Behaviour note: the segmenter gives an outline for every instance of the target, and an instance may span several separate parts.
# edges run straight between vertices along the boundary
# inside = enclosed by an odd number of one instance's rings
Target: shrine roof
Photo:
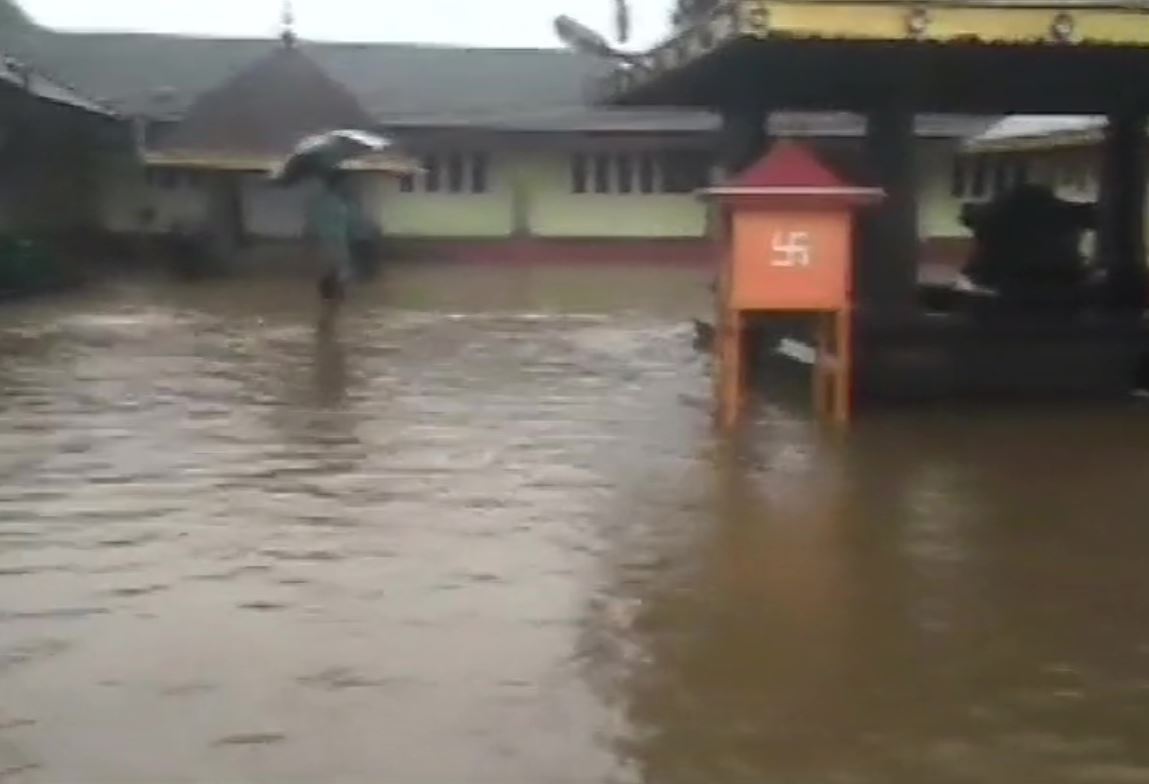
[[[848,187],[847,183],[813,154],[807,147],[788,140],[781,140],[768,153],[727,183],[726,187],[738,189],[787,188],[808,188],[837,189]]]
[[[808,146],[792,140],[784,139],[776,142],[764,156],[740,173],[725,182],[704,191],[707,195],[738,201],[772,199],[780,199],[793,204],[796,198],[810,204],[860,205],[873,203],[882,198],[882,190],[848,181],[815,154]]]

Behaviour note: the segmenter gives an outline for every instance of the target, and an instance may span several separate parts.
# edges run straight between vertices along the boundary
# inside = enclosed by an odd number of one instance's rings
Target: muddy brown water
[[[434,268],[400,270],[360,293],[335,329],[317,329],[311,288],[291,280],[183,285],[125,282],[71,297],[3,307],[0,320],[0,781],[71,784],[144,782],[665,783],[1149,782],[1149,408],[1021,407],[887,412],[867,418],[845,439],[828,435],[787,404],[761,404],[740,444],[719,441],[709,427],[709,360],[693,351],[687,319],[705,312],[707,275],[692,269]]]

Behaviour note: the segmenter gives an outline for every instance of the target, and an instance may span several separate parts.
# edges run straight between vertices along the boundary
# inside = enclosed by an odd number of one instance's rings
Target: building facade
[[[109,232],[129,234],[194,230],[217,216],[221,172],[235,187],[230,199],[242,234],[249,239],[290,240],[303,235],[305,192],[275,188],[265,176],[275,146],[250,149],[250,122],[226,116],[229,102],[218,98],[233,92],[230,106],[240,114],[269,116],[314,102],[291,100],[271,108],[268,97],[283,88],[263,89],[285,46],[354,101],[372,128],[393,135],[423,160],[423,174],[401,179],[366,170],[357,175],[363,209],[384,237],[418,255],[476,258],[556,257],[713,259],[714,209],[695,193],[714,180],[719,121],[703,111],[594,107],[586,89],[608,66],[598,61],[560,50],[500,50],[377,44],[343,44],[211,39],[148,35],[60,33],[33,27],[16,34],[0,31],[0,44],[35,58],[135,123],[138,153],[106,160],[99,175],[99,224]],[[958,219],[963,196],[952,187],[954,167],[966,138],[985,130],[989,120],[969,117],[920,117],[915,158],[921,197],[918,218],[927,255],[951,255],[967,234]],[[846,114],[785,114],[770,118],[772,135],[798,137],[847,159],[862,159],[863,120]],[[200,150],[173,148],[173,138],[203,142]],[[214,106],[211,123],[202,122],[206,103]]]
[[[715,119],[686,115],[659,118],[660,129],[620,129],[619,117],[596,117],[600,128],[613,121],[615,127],[593,131],[567,129],[380,126],[397,137],[422,160],[424,173],[402,179],[367,171],[356,174],[362,207],[381,234],[414,255],[468,259],[555,258],[708,260],[713,257],[714,207],[697,194],[717,176],[712,151]],[[166,232],[206,220],[212,176],[201,167],[171,166],[154,157],[107,176],[104,225],[114,232]],[[958,220],[963,197],[951,189],[952,172],[963,142],[960,133],[976,119],[941,126],[925,121],[917,153],[923,198],[920,220],[925,256],[949,262],[963,251],[968,233]],[[288,240],[302,236],[306,189],[282,190],[269,182],[263,169],[240,173],[245,231],[253,238]],[[861,121],[853,117],[804,118],[799,128],[790,117],[779,117],[777,133],[802,137],[815,146],[860,154]]]

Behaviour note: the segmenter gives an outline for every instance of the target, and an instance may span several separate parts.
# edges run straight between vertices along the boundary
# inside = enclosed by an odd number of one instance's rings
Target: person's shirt
[[[352,209],[346,198],[332,188],[321,185],[311,193],[308,214],[311,233],[322,243],[348,243],[352,237],[353,225]]]

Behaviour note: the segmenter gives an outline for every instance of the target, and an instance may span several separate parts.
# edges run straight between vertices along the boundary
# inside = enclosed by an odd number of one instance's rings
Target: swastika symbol
[[[810,235],[807,231],[776,231],[773,236],[772,243],[772,255],[770,261],[770,266],[783,268],[808,267],[812,264]]]

